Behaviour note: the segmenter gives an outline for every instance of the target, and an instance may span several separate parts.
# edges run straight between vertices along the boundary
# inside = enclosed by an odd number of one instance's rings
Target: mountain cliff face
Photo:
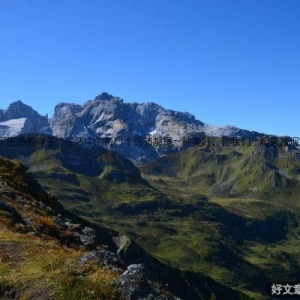
[[[90,100],[82,105],[66,103],[56,105],[53,117],[49,120],[39,114],[29,106],[17,101],[11,104],[7,110],[0,110],[0,137],[10,137],[25,133],[48,133],[60,138],[71,139],[87,147],[98,146],[113,150],[124,156],[139,162],[148,162],[170,153],[180,152],[195,144],[195,139],[199,143],[206,136],[223,136],[248,137],[254,139],[262,135],[260,133],[244,130],[231,126],[220,127],[208,125],[196,119],[192,114],[185,112],[179,112],[166,109],[154,103],[124,103],[122,99],[103,92],[93,100]],[[195,138],[194,143],[185,143],[190,138]]]
[[[191,113],[168,110],[152,102],[140,104],[136,103],[124,103],[121,98],[114,97],[106,93],[102,93],[92,101],[88,101],[83,105],[61,103],[56,106],[53,118],[49,121],[53,135],[63,138],[80,139],[80,143],[100,144],[121,154],[137,161],[151,161],[169,153],[178,152],[185,149],[190,145],[184,144],[184,141],[191,137],[195,138],[199,141],[207,135],[214,136],[224,135],[256,138],[260,135],[257,133],[239,129],[235,127],[229,126],[222,128],[208,125],[196,119]],[[82,137],[91,139],[81,139]]]

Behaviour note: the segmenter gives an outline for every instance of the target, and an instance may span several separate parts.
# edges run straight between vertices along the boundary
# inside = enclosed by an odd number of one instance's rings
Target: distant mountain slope
[[[266,145],[258,141],[247,144],[234,146],[228,145],[222,145],[219,140],[214,146],[200,146],[192,147],[185,152],[169,155],[147,164],[138,166],[146,179],[154,186],[164,189],[188,189],[191,194],[196,193],[201,193],[225,197],[245,197],[243,198],[255,197],[267,199],[276,199],[280,198],[293,199],[294,204],[298,203],[300,205],[299,199],[300,191],[300,150],[296,147],[292,145]]]

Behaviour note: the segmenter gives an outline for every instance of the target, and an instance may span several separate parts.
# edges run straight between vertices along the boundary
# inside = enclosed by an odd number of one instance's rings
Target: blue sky
[[[229,124],[246,129],[281,135],[300,136],[299,120],[300,102],[300,0],[121,0],[0,0],[0,108],[4,109],[17,98],[30,105],[40,113],[52,115],[57,102],[72,102],[81,104],[104,91],[122,98],[127,102],[155,102],[167,108],[191,113],[204,122],[221,126]]]

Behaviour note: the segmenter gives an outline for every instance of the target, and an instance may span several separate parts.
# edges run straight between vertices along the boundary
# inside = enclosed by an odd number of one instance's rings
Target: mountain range
[[[39,115],[35,110],[19,101],[14,102],[5,110],[0,110],[0,137],[12,137],[24,133],[47,133],[60,138],[71,139],[88,147],[99,146],[115,151],[137,162],[145,162],[154,160],[166,154],[180,152],[191,146],[185,141],[192,138],[202,140],[207,136],[225,136],[249,138],[254,141],[263,134],[257,132],[240,129],[233,126],[218,127],[206,124],[198,120],[191,114],[187,112],[180,112],[166,109],[154,103],[126,103],[121,99],[104,92],[93,99],[88,101],[82,105],[66,103],[60,103],[55,106],[53,117],[49,119],[45,116]]]

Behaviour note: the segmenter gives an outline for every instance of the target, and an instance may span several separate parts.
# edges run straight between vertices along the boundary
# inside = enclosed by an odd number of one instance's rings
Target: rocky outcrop
[[[113,239],[118,248],[117,253],[119,258],[127,264],[129,264],[128,270],[120,278],[121,283],[127,282],[137,282],[137,286],[126,288],[125,292],[133,296],[130,299],[165,299],[165,298],[144,298],[141,296],[137,298],[134,295],[139,292],[139,283],[144,282],[146,291],[149,287],[145,282],[146,278],[152,282],[159,282],[161,288],[171,293],[180,299],[192,300],[195,299],[211,299],[213,296],[217,299],[240,299],[239,293],[232,290],[216,282],[210,278],[194,272],[184,272],[163,263],[148,253],[136,243],[128,238],[127,236],[121,234],[118,236],[114,236]],[[168,299],[175,299],[173,298],[166,298]]]
[[[172,295],[172,294],[162,290],[158,283],[156,283],[150,280],[145,276],[144,269],[145,268],[143,264],[133,264],[128,266],[126,271],[121,275],[119,276],[118,281],[121,286],[122,286],[122,290],[121,295],[122,299],[142,300],[181,300],[181,298],[176,297]]]

